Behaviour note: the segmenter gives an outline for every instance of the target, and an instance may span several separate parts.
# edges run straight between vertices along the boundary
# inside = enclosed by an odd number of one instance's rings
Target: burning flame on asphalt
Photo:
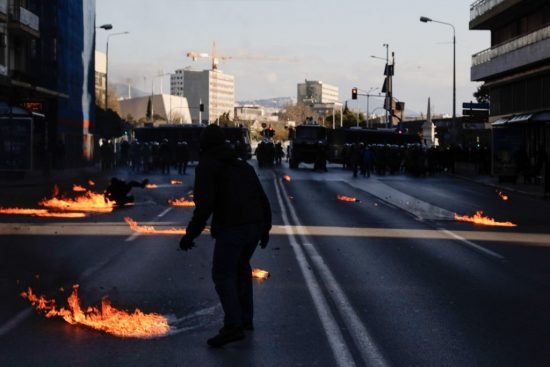
[[[0,208],[0,214],[13,215],[20,215],[41,217],[60,218],[82,218],[86,216],[86,213],[74,212],[67,213],[61,212],[51,212],[46,209],[41,209],[19,208]]]
[[[87,190],[83,187],[79,185],[74,184],[72,190],[75,192],[86,192]]]
[[[91,180],[88,180],[88,184],[91,186],[95,186],[95,182]]]
[[[283,180],[287,182],[291,182],[291,177],[287,175],[285,175],[284,177],[283,175]]]
[[[147,184],[145,187],[148,189],[154,189],[158,188],[158,185],[154,184]]]
[[[65,198],[58,198],[54,197],[50,199],[45,199],[40,202],[39,205],[51,209],[55,209],[63,211],[71,211],[90,212],[107,213],[113,211],[115,203],[109,200],[105,201],[103,194],[96,193],[89,191],[82,195],[73,199]]]
[[[173,185],[179,185],[183,184],[183,182],[179,180],[172,180],[169,182]]]
[[[184,198],[180,198],[182,199],[170,199],[168,202],[170,205],[180,207],[195,207],[195,203],[192,201],[187,200]]]
[[[454,219],[458,221],[470,222],[472,223],[489,226],[513,227],[517,227],[517,225],[509,221],[505,222],[499,222],[495,221],[495,219],[483,216],[483,211],[477,211],[475,215],[470,217],[471,216],[461,216],[457,214],[454,215]]]
[[[352,202],[356,203],[357,202],[361,202],[357,198],[340,195],[337,195],[337,199],[341,201],[348,202]]]
[[[74,285],[72,294],[67,298],[68,308],[58,308],[54,299],[47,299],[43,296],[38,296],[34,294],[31,288],[21,294],[22,297],[30,301],[35,308],[45,314],[46,318],[59,317],[63,318],[66,322],[72,325],[82,325],[120,337],[146,338],[162,336],[167,334],[171,329],[165,316],[154,313],[147,314],[136,308],[132,313],[115,308],[107,298],[103,298],[101,304],[101,308],[93,307],[89,307],[83,310],[78,295],[78,291],[79,285]]]
[[[508,201],[509,200],[509,196],[500,191],[499,190],[498,194],[500,198],[504,201]]]
[[[267,271],[257,268],[253,268],[252,271],[252,277],[258,279],[262,280],[266,280],[270,275],[271,274]]]
[[[186,229],[184,228],[156,229],[154,226],[140,226],[136,221],[129,217],[123,218],[133,231],[142,234],[153,234],[182,235],[186,234]]]

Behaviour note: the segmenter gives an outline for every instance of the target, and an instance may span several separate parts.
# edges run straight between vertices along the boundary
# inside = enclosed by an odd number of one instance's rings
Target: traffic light
[[[357,100],[358,90],[357,88],[352,88],[352,98],[353,100]]]
[[[200,112],[204,112],[204,105],[202,102],[199,107]]]

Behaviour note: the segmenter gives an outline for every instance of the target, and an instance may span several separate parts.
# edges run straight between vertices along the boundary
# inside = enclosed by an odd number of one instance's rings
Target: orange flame
[[[186,229],[184,228],[157,229],[152,226],[140,226],[136,221],[129,217],[125,217],[124,219],[128,224],[133,231],[142,234],[166,234],[171,235],[173,234],[182,235],[186,234]]]
[[[59,194],[59,188],[57,184],[54,184],[52,195],[52,197],[56,198]]]
[[[106,202],[104,196],[101,194],[88,191],[83,195],[73,199],[63,198],[58,198],[44,199],[38,204],[44,207],[52,209],[56,209],[64,211],[71,211],[92,212],[105,213],[112,212],[116,203],[108,200]]]
[[[130,337],[139,338],[156,337],[166,335],[170,330],[167,318],[159,314],[153,313],[147,314],[136,308],[132,313],[115,308],[107,298],[102,298],[101,308],[93,307],[89,307],[84,311],[81,306],[80,300],[78,296],[78,291],[79,285],[74,285],[72,294],[67,298],[68,308],[57,308],[56,303],[54,299],[47,299],[43,296],[37,296],[29,286],[27,292],[22,292],[21,296],[29,301],[38,310],[45,313],[46,318],[60,317],[70,324],[74,325],[79,324],[120,337]]]
[[[252,277],[258,279],[262,280],[266,280],[270,275],[270,274],[268,271],[257,268],[253,268],[252,271]]]
[[[74,192],[83,192],[87,191],[84,187],[75,184],[74,186],[73,184],[73,188],[72,188]]]
[[[498,194],[500,198],[504,201],[508,201],[509,200],[509,196],[505,194],[504,193],[499,191]]]
[[[284,177],[283,175],[283,180],[287,182],[291,182],[291,177],[287,175],[285,175]]]
[[[95,182],[91,180],[88,180],[88,184],[91,186],[95,186]]]
[[[350,202],[355,202],[353,203],[360,202],[357,198],[340,195],[337,195],[337,199],[341,201]]]
[[[59,212],[51,212],[46,209],[41,209],[19,208],[0,208],[0,214],[15,215],[23,215],[40,217],[63,218],[82,218],[86,216],[86,213],[76,212],[67,213]]]
[[[169,182],[173,185],[179,185],[183,184],[183,182],[179,180],[172,180]]]
[[[182,199],[170,199],[168,202],[170,205],[180,207],[195,207],[195,203],[192,201],[187,200],[184,198],[180,198]]]
[[[471,217],[469,216],[461,216],[457,214],[454,215],[454,219],[458,221],[470,222],[472,223],[489,226],[513,227],[517,227],[517,225],[509,221],[505,222],[499,222],[495,221],[495,219],[483,216],[483,211],[477,211],[475,215]]]
[[[154,189],[158,188],[158,185],[154,184],[147,184],[145,187],[148,189]]]

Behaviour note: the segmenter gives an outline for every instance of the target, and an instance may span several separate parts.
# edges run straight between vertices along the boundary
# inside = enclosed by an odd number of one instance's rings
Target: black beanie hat
[[[202,132],[200,136],[200,148],[204,151],[208,150],[214,147],[224,144],[226,139],[223,131],[218,125],[212,124],[206,127]]]

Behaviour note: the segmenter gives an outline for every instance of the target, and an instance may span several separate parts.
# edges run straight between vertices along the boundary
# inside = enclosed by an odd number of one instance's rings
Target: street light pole
[[[106,86],[105,91],[106,89],[105,98],[105,111],[109,110],[108,109],[108,89],[109,89],[108,85],[109,81],[108,82],[109,61],[109,39],[114,36],[124,35],[130,33],[128,32],[118,32],[120,33],[115,33],[107,35],[106,48]],[[112,27],[108,29],[112,29]]]
[[[427,17],[424,16],[420,17],[420,21],[425,23],[432,22],[441,24],[446,25],[451,27],[453,31],[453,107],[453,114],[452,118],[453,124],[453,129],[457,128],[456,127],[456,70],[456,31],[454,26],[450,23],[434,20]]]

